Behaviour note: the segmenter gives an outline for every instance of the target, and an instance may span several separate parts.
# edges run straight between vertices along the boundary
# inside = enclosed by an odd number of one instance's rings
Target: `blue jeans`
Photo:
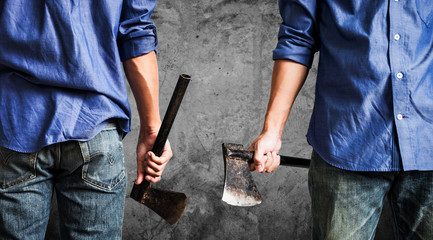
[[[373,239],[385,198],[387,196],[392,214],[392,220],[395,235],[395,239],[433,239],[433,172],[410,171],[406,172],[356,172],[343,170],[327,164],[317,153],[313,152],[309,173],[309,188],[312,201],[313,229],[313,239]]]
[[[19,153],[0,147],[0,239],[44,239],[48,221],[53,191],[55,189],[58,205],[60,232],[62,239],[121,239],[126,185],[126,174],[122,142],[121,137],[115,125],[111,123],[92,140],[85,142],[69,141],[48,146],[35,153]]]

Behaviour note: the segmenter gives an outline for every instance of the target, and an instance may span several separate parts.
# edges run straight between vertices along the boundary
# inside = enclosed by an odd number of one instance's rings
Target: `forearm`
[[[272,77],[271,91],[262,133],[265,132],[275,134],[281,137],[284,126],[287,120],[296,97],[304,83],[308,72],[308,68],[301,64],[288,60],[276,60],[274,63],[274,67]]]
[[[136,102],[140,121],[140,131],[156,131],[159,129],[161,122],[159,111],[159,89],[158,70],[156,56],[154,51],[150,52],[150,53],[124,61],[123,63],[125,74],[130,85]]]
[[[164,150],[161,156],[157,156],[150,152],[153,146],[159,130],[161,123],[159,111],[159,89],[158,70],[155,52],[153,51],[147,54],[127,60],[123,64],[126,76],[130,85],[136,102],[140,120],[140,130],[136,153],[137,155],[137,179],[135,183],[139,184],[145,179],[150,182],[156,182],[160,181],[162,173],[166,164],[172,156],[172,152],[168,140],[165,145]]]

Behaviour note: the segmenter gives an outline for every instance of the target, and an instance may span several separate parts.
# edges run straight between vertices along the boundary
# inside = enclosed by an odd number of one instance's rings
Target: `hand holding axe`
[[[169,223],[173,224],[177,222],[181,216],[186,205],[186,195],[182,193],[153,188],[148,181],[144,180],[141,184],[138,185],[134,183],[130,196],[137,201],[147,206]],[[179,78],[165,115],[156,139],[152,149],[152,151],[157,157],[161,156],[171,128],[191,77],[182,73]]]
[[[222,148],[223,148],[223,152],[225,171],[224,190],[222,200],[230,205],[239,206],[253,206],[261,203],[262,198],[253,180],[248,164],[253,162],[254,152],[245,150],[242,144],[223,143]],[[280,165],[302,167],[308,168],[310,164],[310,160],[308,159],[284,156],[280,155]]]

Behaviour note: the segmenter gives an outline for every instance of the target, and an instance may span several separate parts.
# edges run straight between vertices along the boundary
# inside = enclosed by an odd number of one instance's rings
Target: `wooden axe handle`
[[[310,159],[301,158],[289,156],[285,156],[281,155],[280,156],[281,165],[298,167],[309,168],[310,164]]]
[[[301,158],[289,156],[286,156],[280,155],[280,165],[288,166],[301,167],[308,168],[310,164],[310,159]],[[228,156],[239,157],[251,163],[253,162],[254,153],[253,151],[237,150],[227,150],[227,154]]]
[[[152,149],[152,151],[156,156],[160,157],[162,153],[170,131],[179,108],[187,87],[190,81],[191,77],[185,74],[180,74],[179,78],[168,107],[156,139]]]
[[[191,78],[190,76],[185,74],[181,74],[178,79],[176,86],[170,101],[163,120],[156,139],[152,148],[152,152],[157,156],[160,157],[162,153],[170,131],[184,95]],[[130,195],[134,199],[140,202],[143,195],[145,191],[149,185],[149,181],[143,180],[143,182],[138,185],[134,183],[134,185]]]

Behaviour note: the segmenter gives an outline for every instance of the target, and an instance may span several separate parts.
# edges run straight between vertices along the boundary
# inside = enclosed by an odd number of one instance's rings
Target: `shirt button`
[[[403,78],[403,74],[400,72],[396,74],[396,76],[398,79],[402,79]]]
[[[394,37],[394,39],[398,41],[400,39],[400,35],[399,34],[395,34]]]
[[[398,114],[397,117],[398,120],[402,120],[403,118],[404,117],[400,114]]]

